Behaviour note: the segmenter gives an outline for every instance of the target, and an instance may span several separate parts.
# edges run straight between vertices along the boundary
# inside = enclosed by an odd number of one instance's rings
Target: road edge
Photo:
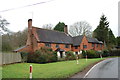
[[[91,71],[98,65],[107,59],[111,59],[109,58],[107,58],[103,60],[92,66],[92,68],[90,68],[83,78],[86,78]]]

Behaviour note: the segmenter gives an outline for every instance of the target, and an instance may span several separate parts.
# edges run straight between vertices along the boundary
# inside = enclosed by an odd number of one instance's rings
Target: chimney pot
[[[28,29],[32,29],[32,19],[29,19],[28,22]]]
[[[28,19],[28,23],[30,21],[32,21],[32,19]]]

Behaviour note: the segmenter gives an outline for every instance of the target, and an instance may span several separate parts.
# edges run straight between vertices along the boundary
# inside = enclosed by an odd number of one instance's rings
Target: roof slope
[[[44,42],[57,43],[71,44],[74,43],[72,41],[72,37],[69,35],[63,32],[62,32],[51,30],[44,29],[40,28],[36,28],[36,30],[38,37],[40,41],[40,42]]]
[[[102,41],[99,41],[95,38],[87,37],[88,42],[91,43],[97,43],[102,44]]]
[[[84,36],[83,35],[79,35],[79,36],[72,37],[73,41],[73,46],[79,46],[82,41],[82,40]]]

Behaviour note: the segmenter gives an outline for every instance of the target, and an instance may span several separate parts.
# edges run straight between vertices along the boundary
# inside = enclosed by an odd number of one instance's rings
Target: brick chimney
[[[66,24],[64,27],[64,31],[67,35],[68,33],[68,29]]]
[[[29,19],[28,22],[28,32],[27,37],[27,41],[26,45],[28,46],[32,45],[32,19]]]
[[[32,29],[32,19],[29,19],[28,22],[28,29]]]

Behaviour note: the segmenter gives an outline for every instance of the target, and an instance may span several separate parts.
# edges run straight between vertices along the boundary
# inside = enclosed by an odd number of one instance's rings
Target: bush
[[[30,54],[28,58],[28,62],[41,63],[46,63],[53,62],[57,61],[57,54],[54,50],[53,52],[52,49],[46,48],[42,48],[38,50],[36,50],[34,54]]]
[[[73,53],[72,51],[67,51],[66,54],[65,60],[75,60],[76,58],[76,57]]]
[[[104,53],[102,55],[103,57],[107,57],[111,54],[109,54],[109,50],[105,50],[101,51]]]
[[[78,57],[79,59],[85,57],[81,54],[79,54]]]
[[[98,55],[97,52],[93,50],[86,50],[88,51],[83,51],[82,54],[84,58],[85,58],[87,54],[87,58],[98,58],[99,57],[99,53]]]
[[[27,62],[28,54],[27,52],[20,52],[21,56],[22,62]]]

